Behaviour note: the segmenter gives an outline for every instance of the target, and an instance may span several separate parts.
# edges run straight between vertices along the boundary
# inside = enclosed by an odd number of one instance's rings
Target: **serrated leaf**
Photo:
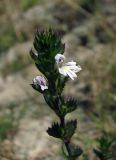
[[[66,139],[70,139],[74,133],[76,129],[77,123],[77,122],[75,119],[74,121],[70,121],[66,123],[66,124],[64,129],[61,124],[55,123],[53,124],[51,128],[49,127],[47,131],[47,133],[51,136],[56,137],[54,138]]]
[[[49,94],[44,94],[44,98],[46,102],[50,107],[50,108],[54,110],[55,107],[53,99],[51,98]]]
[[[68,146],[70,151],[70,156],[72,157],[69,157],[65,144],[66,146],[67,144],[64,143],[62,150],[63,148],[63,152],[68,159],[68,157],[71,158],[77,158],[82,154],[83,150],[82,151],[81,147],[75,145],[71,143],[68,143]]]
[[[61,40],[57,34],[50,29],[47,31],[43,31],[41,32],[37,31],[35,35],[35,38],[33,43],[34,47],[40,56],[44,57],[44,58],[48,59],[52,58],[52,61],[53,59],[55,56],[55,55],[59,53],[62,54],[64,53],[65,46],[66,45],[62,44]],[[43,53],[42,55],[40,54]]]
[[[38,70],[46,76],[46,71],[47,73],[46,67],[43,63],[43,66],[40,62],[40,64],[35,63],[35,67],[36,65],[37,69],[40,69]]]
[[[77,109],[78,105],[78,104],[77,100],[76,100],[72,98],[66,98],[68,99],[64,98],[63,96],[63,99],[65,99],[64,102],[64,107],[63,105],[64,111],[64,115],[66,115],[68,113],[72,112]]]
[[[68,77],[66,77],[61,75],[60,76],[58,72],[57,86],[57,87],[59,91],[59,93],[63,93],[62,92],[65,86],[67,81],[68,81]]]
[[[61,113],[59,107],[60,109],[59,105],[60,107],[61,103],[58,96],[48,94],[49,92],[49,90],[47,94],[45,92],[44,97],[44,98],[46,102],[53,111],[54,109],[54,113],[55,112],[57,116],[61,116]]]
[[[94,149],[94,152],[97,156],[98,158],[99,156],[100,160],[104,160],[103,159],[107,160],[111,159],[114,160],[114,159],[116,156],[116,138],[115,133],[113,134],[106,134],[106,132],[103,136],[103,138],[102,136],[99,140],[98,139],[99,145],[98,149]]]
[[[67,121],[65,128],[65,138],[70,139],[73,135],[74,134],[77,127],[77,120],[72,120],[68,122]]]
[[[59,98],[56,96],[55,96],[48,94],[44,94],[44,98],[47,104],[56,112],[58,112],[59,106]]]
[[[59,54],[63,54],[64,52],[65,46],[61,41],[61,40],[57,34],[53,31],[51,30],[53,29],[51,29],[44,31],[40,31],[40,32],[38,31],[36,32],[33,44],[35,51],[36,49],[36,55],[31,49],[30,54],[31,58],[35,61],[35,64],[38,70],[39,69],[46,77],[47,75],[49,76],[45,78],[49,78],[52,74],[50,74],[50,71],[54,73],[55,73],[56,68],[55,67],[55,58],[56,54],[61,53]]]
[[[51,136],[55,137],[56,138],[61,138],[62,139],[64,133],[64,129],[61,127],[62,126],[57,123],[54,123],[51,128],[49,127],[47,131],[47,133]]]

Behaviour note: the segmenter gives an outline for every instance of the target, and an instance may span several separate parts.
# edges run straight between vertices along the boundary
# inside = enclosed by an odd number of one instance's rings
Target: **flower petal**
[[[48,89],[48,86],[41,86],[43,85],[40,86],[42,91],[45,91],[43,90]]]
[[[66,71],[67,75],[73,80],[74,80],[74,78],[72,74],[68,71]]]
[[[69,70],[66,71],[67,74],[73,81],[74,79],[75,78],[78,76],[74,73],[76,72],[73,72],[73,71],[69,69]]]
[[[64,63],[63,62],[65,58],[63,55],[59,54],[58,53],[55,57],[56,62],[57,64],[61,64],[61,65],[58,65],[59,69],[59,73],[65,76],[69,76],[73,81],[75,77],[76,78],[78,76],[75,74],[81,70],[81,67],[78,65],[77,67],[76,62],[72,61],[65,63],[65,65],[61,66],[63,64],[60,63]]]
[[[81,71],[82,69],[79,65],[75,67],[74,71],[77,72]]]
[[[59,73],[65,76],[67,75],[65,70],[62,66],[60,69],[59,67]]]
[[[76,62],[72,61],[71,62],[67,62],[66,65],[69,66],[76,66]]]

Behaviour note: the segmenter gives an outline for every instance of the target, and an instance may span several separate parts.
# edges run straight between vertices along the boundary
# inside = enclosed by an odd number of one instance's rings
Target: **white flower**
[[[65,56],[61,55],[62,54],[57,54],[55,57],[56,62],[58,66],[59,72],[61,74],[65,76],[69,76],[73,81],[75,77],[76,78],[78,76],[75,74],[81,70],[81,67],[78,65],[77,67],[76,62],[72,61],[68,62],[63,65],[64,59],[65,61]]]
[[[62,64],[64,62],[65,58],[65,56],[61,54],[57,54],[55,57],[55,60],[57,64]]]
[[[77,75],[75,74],[81,70],[81,68],[78,64],[78,66],[76,66],[76,62],[72,61],[65,64],[65,65],[59,68],[59,73],[65,76],[69,76],[73,81],[75,77],[76,79]]]
[[[36,76],[33,80],[33,84],[36,86],[40,86],[40,87],[43,92],[44,90],[49,88],[48,87],[46,84],[46,81],[44,77],[42,76]]]

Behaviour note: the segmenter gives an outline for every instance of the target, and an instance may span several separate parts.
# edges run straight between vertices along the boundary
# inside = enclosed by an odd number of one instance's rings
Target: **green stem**
[[[64,143],[68,153],[68,157],[69,155],[70,160],[76,160],[72,157],[70,147],[69,146],[70,140],[65,140]],[[65,127],[65,118],[64,117],[60,117],[61,125],[64,129]]]

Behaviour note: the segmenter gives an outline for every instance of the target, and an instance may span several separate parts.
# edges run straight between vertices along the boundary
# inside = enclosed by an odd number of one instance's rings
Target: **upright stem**
[[[76,160],[72,157],[71,153],[70,146],[69,147],[70,140],[64,140],[64,143],[68,153],[68,157],[69,155],[70,160]],[[65,116],[58,117],[60,118],[61,127],[65,129]],[[61,96],[57,93],[57,94],[59,98],[59,100]]]
[[[71,152],[69,145],[70,141],[69,140],[65,140],[67,141],[64,141],[64,143],[66,147],[70,160],[76,160],[72,157]],[[65,117],[60,117],[61,125],[64,129],[65,127]]]
[[[60,117],[61,125],[64,129],[65,127],[65,118],[64,117]]]

